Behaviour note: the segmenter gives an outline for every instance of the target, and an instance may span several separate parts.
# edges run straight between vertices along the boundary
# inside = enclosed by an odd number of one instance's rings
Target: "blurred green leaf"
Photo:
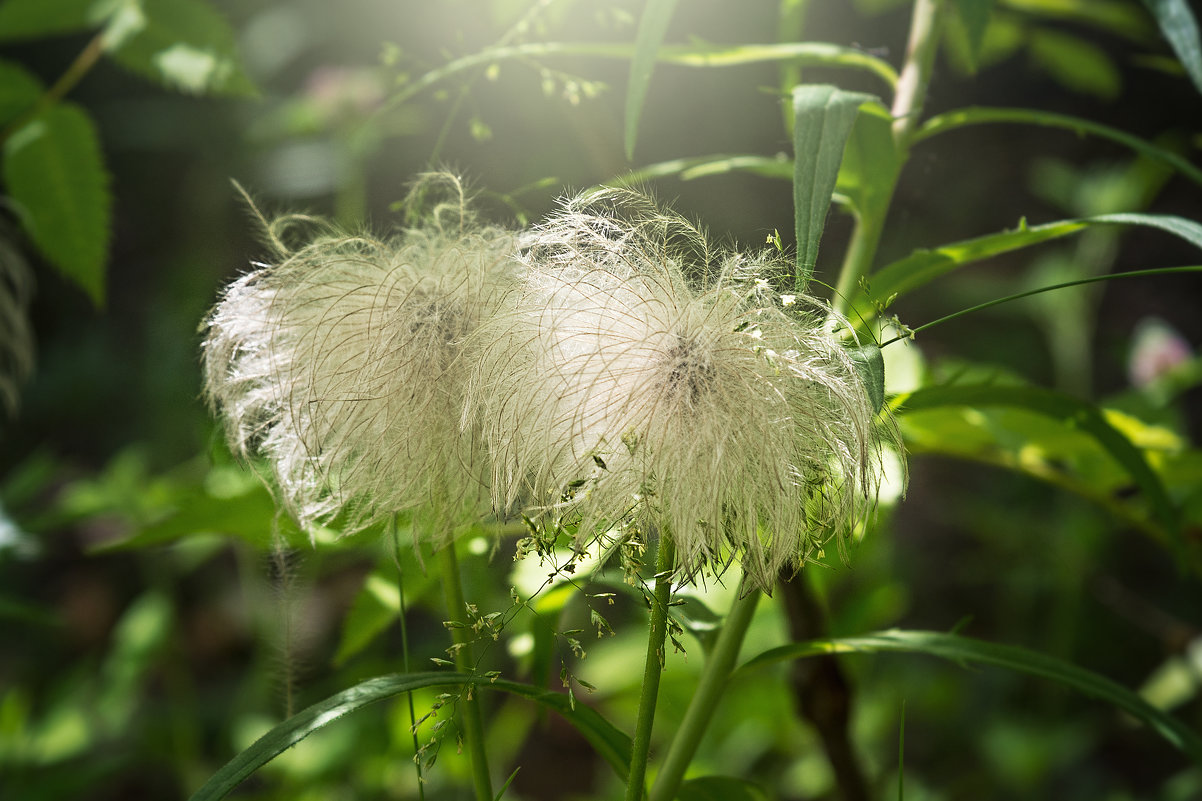
[[[243,540],[260,550],[266,550],[272,546],[274,532],[284,529],[292,540],[296,536],[295,527],[288,518],[280,516],[269,492],[260,486],[249,492],[229,497],[220,497],[209,493],[202,487],[178,489],[168,501],[171,509],[155,521],[138,526],[134,534],[128,538],[102,545],[100,551],[140,549],[159,546],[200,534],[214,534],[231,535]]]
[[[995,0],[952,0],[955,13],[956,28],[962,35],[966,46],[964,51],[971,71],[975,72],[978,67],[991,12],[995,4]]]
[[[836,191],[847,197],[850,206],[863,219],[883,219],[892,197],[892,187],[903,163],[903,159],[896,146],[892,131],[893,118],[888,109],[874,101],[861,106],[845,146],[836,184]]]
[[[1186,0],[1141,0],[1155,18],[1163,36],[1168,42],[1197,89],[1202,93],[1202,44],[1196,19]]]
[[[1174,545],[1179,545],[1178,514],[1170,500],[1160,479],[1149,465],[1144,453],[1113,425],[1098,407],[1067,395],[1043,388],[1026,386],[1002,386],[995,384],[973,384],[930,387],[897,397],[896,404],[901,414],[911,411],[949,406],[960,406],[980,408],[1013,407],[1037,413],[1058,421],[1070,429],[1089,435],[1122,467],[1141,490],[1154,515],[1171,538]]]
[[[718,68],[760,63],[780,62],[862,70],[872,73],[892,87],[897,84],[897,71],[886,61],[856,48],[818,42],[738,45],[732,46],[701,44],[660,46],[655,57],[658,61],[692,68]],[[456,59],[409,82],[389,98],[385,107],[392,108],[404,103],[423,91],[453,75],[472,69],[491,66],[507,60],[522,60],[561,56],[576,56],[631,60],[635,51],[634,45],[588,42],[529,42],[518,45],[491,48]]]
[[[664,177],[677,176],[683,181],[733,172],[744,172],[770,178],[793,180],[793,161],[784,157],[767,157],[755,155],[733,155],[717,154],[710,156],[676,159],[649,165],[633,170],[606,183],[611,185],[626,186],[635,186],[646,181]]]
[[[588,705],[571,703],[567,695],[503,679],[490,681],[471,676],[447,672],[428,672],[383,676],[362,682],[306,709],[279,724],[221,768],[191,797],[191,801],[215,801],[225,796],[256,770],[281,753],[328,724],[369,704],[406,692],[428,687],[463,687],[471,685],[477,690],[493,690],[510,693],[531,700],[557,712],[576,728],[602,757],[608,761],[621,778],[628,772],[630,739]]]
[[[98,22],[97,15],[93,8],[113,5],[111,0],[4,0],[0,5],[0,41],[14,40],[70,33],[90,28]]]
[[[1037,17],[1085,25],[1138,42],[1146,42],[1154,38],[1154,31],[1145,14],[1128,0],[1001,0],[1002,4],[1010,8]]]
[[[334,666],[340,666],[359,653],[396,620],[400,613],[400,587],[397,580],[398,568],[390,554],[380,559],[375,569],[365,577],[364,584],[356,595],[349,612],[343,621],[341,638],[333,660]],[[435,581],[434,575],[415,571],[406,571],[404,578],[406,598],[411,602],[422,595]]]
[[[38,248],[66,275],[86,291],[97,306],[104,304],[104,273],[109,237],[111,199],[100,145],[91,118],[75,104],[63,103],[47,110],[18,129],[3,144],[3,176],[9,193],[18,207],[23,225]]]
[[[642,110],[659,49],[663,42],[676,5],[676,0],[648,0],[639,23],[631,66],[625,108],[625,148],[627,160],[632,159]]]
[[[1129,213],[1124,213],[1063,220],[1036,226],[1027,226],[1024,219],[1016,229],[949,244],[932,250],[921,249],[901,260],[889,264],[870,276],[867,295],[861,288],[853,300],[853,311],[849,316],[852,320],[869,319],[876,314],[874,302],[888,306],[892,300],[958,268],[987,258],[1081,232],[1092,226],[1107,225],[1137,225],[1156,228],[1175,235],[1202,249],[1202,224],[1176,216]]]
[[[871,95],[855,92],[846,92],[834,86],[804,84],[793,90],[794,130],[794,183],[793,187],[797,257],[795,283],[799,291],[804,290],[813,272],[820,242],[846,143],[860,106],[876,99]]]
[[[975,124],[995,123],[1026,124],[1066,129],[1080,136],[1088,134],[1112,141],[1171,166],[1194,183],[1202,187],[1202,171],[1179,155],[1119,129],[1074,116],[1021,108],[968,107],[937,115],[927,120],[915,134],[911,142],[916,143],[947,131]]]
[[[341,666],[367,646],[396,619],[400,612],[399,594],[400,589],[394,576],[397,569],[392,565],[391,576],[385,574],[385,566],[381,565],[365,577],[363,585],[357,593],[349,611],[343,621],[341,639],[332,661],[335,666]]]
[[[698,640],[706,652],[710,651],[722,627],[724,619],[707,606],[700,598],[689,595],[681,598],[668,610],[671,617]]]
[[[961,636],[927,631],[911,631],[895,629],[854,637],[799,642],[771,649],[751,659],[740,668],[741,672],[777,662],[837,653],[901,652],[926,654],[959,663],[975,662],[992,665],[1053,680],[1069,686],[1085,695],[1106,701],[1144,722],[1162,737],[1185,753],[1196,763],[1202,765],[1202,737],[1183,723],[1149,704],[1132,691],[1103,676],[1046,654],[1017,646],[998,644]]]
[[[115,40],[112,56],[116,61],[132,71],[174,89],[197,94],[252,95],[256,89],[243,72],[237,52],[235,35],[223,17],[210,5],[202,0],[141,0],[140,14],[126,23],[127,27]]]
[[[1048,29],[1037,29],[1030,32],[1028,46],[1033,61],[1049,74],[1055,81],[1071,91],[1094,96],[1104,100],[1111,100],[1118,96],[1122,87],[1121,73],[1112,60],[1102,48],[1078,36]]]
[[[38,78],[18,64],[0,61],[0,127],[7,125],[21,114],[31,110],[45,89]]]
[[[749,781],[729,776],[705,776],[682,782],[676,795],[677,801],[769,801],[769,797],[760,787]]]

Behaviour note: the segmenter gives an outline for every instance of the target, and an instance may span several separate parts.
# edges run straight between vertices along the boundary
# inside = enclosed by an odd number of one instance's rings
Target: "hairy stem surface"
[[[475,667],[471,652],[471,630],[466,619],[466,608],[460,580],[458,563],[453,542],[446,544],[438,553],[443,577],[444,592],[450,620],[463,625],[452,628],[453,639],[457,647],[453,655],[457,671],[471,675]],[[462,714],[465,740],[468,750],[472,770],[473,784],[477,801],[494,801],[485,748],[482,718],[478,698],[471,686],[462,700]]]
[[[656,581],[651,599],[650,622],[646,660],[637,720],[632,745],[632,750],[626,797],[626,801],[640,801],[644,797],[645,777],[660,680],[665,658],[665,645],[672,580],[671,575],[675,560],[675,550],[671,541],[662,533],[659,540]]]
[[[649,797],[649,801],[670,801],[675,797],[685,773],[721,699],[761,595],[759,590],[740,586],[741,597],[736,599],[730,610],[714,648],[706,663],[699,683],[654,784]]]
[[[898,169],[881,181],[887,183],[880,195],[886,201],[871,209],[862,209],[856,219],[851,239],[841,269],[831,303],[836,312],[846,313],[847,299],[851,297],[861,278],[869,273],[874,261],[892,196],[896,187],[902,164],[906,161],[926,98],[939,39],[938,35],[943,0],[914,0],[906,60],[899,78],[891,110],[893,118],[893,136],[898,158]]]

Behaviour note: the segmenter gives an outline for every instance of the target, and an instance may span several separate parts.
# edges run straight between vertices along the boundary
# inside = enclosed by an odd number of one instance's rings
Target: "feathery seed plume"
[[[204,345],[205,393],[212,407],[223,415],[229,446],[242,457],[265,456],[284,506],[304,525],[336,521],[345,532],[361,529],[402,510],[422,507],[431,511],[443,540],[467,510],[478,511],[487,498],[477,437],[459,428],[465,372],[457,363],[461,341],[487,317],[510,281],[512,234],[476,223],[467,207],[459,179],[438,173],[422,179],[411,196],[437,200],[422,222],[389,240],[347,235],[303,218],[284,218],[267,227],[279,262],[261,267],[233,282],[209,317]],[[289,228],[308,223],[319,233],[310,242],[291,250],[279,239]]]
[[[829,309],[805,296],[781,295],[773,288],[786,270],[773,253],[746,254],[715,249],[702,231],[636,193],[606,190],[566,202],[562,211],[533,232],[520,259],[523,270],[511,301],[473,336],[475,366],[464,420],[479,424],[492,456],[494,504],[506,510],[531,503],[532,512],[577,524],[580,538],[627,521],[672,538],[684,577],[740,559],[751,581],[770,591],[780,568],[800,568],[832,533],[845,534],[871,511],[880,481],[882,439],[897,439],[889,421],[881,425],[849,355],[823,325]]]

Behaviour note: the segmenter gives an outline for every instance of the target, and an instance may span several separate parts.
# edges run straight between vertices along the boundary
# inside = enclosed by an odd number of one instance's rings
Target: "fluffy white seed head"
[[[770,590],[779,569],[800,567],[831,533],[846,533],[871,510],[880,478],[880,425],[852,361],[823,325],[828,309],[805,297],[783,298],[773,289],[782,267],[770,254],[745,255],[713,249],[701,231],[634,194],[606,192],[568,202],[563,212],[535,231],[522,257],[522,281],[505,310],[478,331],[467,419],[479,423],[492,456],[494,503],[506,510],[529,504],[534,512],[578,525],[582,536],[628,521],[674,539],[683,576],[739,558],[752,581]]]
[[[297,220],[283,219],[268,229],[281,257],[277,264],[260,267],[231,284],[208,320],[204,351],[206,397],[223,418],[230,447],[243,457],[264,456],[282,502],[302,525],[335,521],[345,532],[360,529],[399,511],[420,507],[431,512],[441,538],[487,501],[479,444],[473,432],[460,429],[460,413],[467,371],[458,363],[461,341],[491,314],[510,281],[511,234],[475,223],[465,209],[457,180],[438,174],[418,185],[423,196],[433,189],[437,201],[421,223],[390,240],[345,235],[311,222],[303,226],[317,235],[299,248],[289,249],[277,238]]]

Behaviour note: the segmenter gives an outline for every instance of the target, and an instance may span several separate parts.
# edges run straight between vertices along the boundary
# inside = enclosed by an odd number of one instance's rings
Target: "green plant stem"
[[[685,773],[707,728],[724,691],[761,595],[758,589],[741,586],[739,591],[745,593],[733,603],[713,650],[706,663],[699,683],[652,788],[648,801],[670,801],[675,797]]]
[[[106,31],[102,31],[93,37],[59,78],[47,91],[40,96],[32,108],[26,113],[19,116],[0,132],[0,146],[4,143],[11,135],[40,114],[60,101],[90,70],[104,53],[108,44]]]
[[[675,550],[671,541],[661,533],[658,550],[656,582],[651,599],[649,634],[644,674],[635,731],[633,737],[626,795],[626,801],[642,801],[645,791],[645,777],[660,679],[664,664],[669,604],[675,556]]]
[[[851,297],[854,297],[860,280],[868,271],[874,258],[882,233],[886,206],[878,213],[862,213],[856,215],[855,222],[832,298],[832,307],[840,314],[846,314]]]
[[[870,209],[860,209],[832,297],[832,306],[839,314],[846,313],[848,302],[863,276],[867,275],[875,258],[890,203],[901,169],[908,157],[910,147],[926,98],[938,43],[938,34],[943,0],[914,0],[906,60],[898,80],[891,110],[893,118],[893,135],[897,156],[897,169],[885,178],[880,196],[884,200]]]
[[[916,0],[912,10],[910,31],[906,60],[899,78],[891,112],[894,119],[893,131],[895,141],[903,151],[908,150],[910,136],[917,126],[926,98],[935,56],[937,51],[940,14],[943,0]]]
[[[438,551],[443,576],[444,592],[451,621],[462,624],[451,629],[456,646],[454,660],[457,671],[470,675],[476,670],[471,653],[471,630],[465,619],[466,606],[460,580],[458,563],[453,541]],[[472,770],[473,784],[477,801],[494,801],[485,748],[483,724],[478,699],[472,686],[463,697],[462,715],[464,728],[464,738],[467,745]]]

